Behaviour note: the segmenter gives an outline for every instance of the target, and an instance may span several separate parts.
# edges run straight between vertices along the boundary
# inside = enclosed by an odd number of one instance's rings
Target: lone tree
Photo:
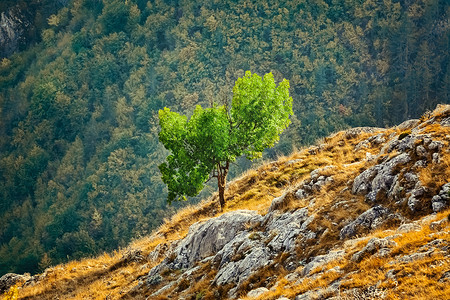
[[[223,210],[225,203],[224,194],[230,163],[243,154],[250,160],[261,157],[264,149],[272,146],[279,140],[279,136],[290,123],[289,116],[293,114],[292,107],[292,99],[289,95],[289,82],[285,79],[276,87],[272,73],[265,74],[263,78],[247,70],[244,77],[238,79],[233,89],[233,96],[230,108],[226,105],[203,109],[200,105],[197,105],[192,116],[189,120],[184,116],[165,108],[159,111],[159,120],[161,128],[159,139],[171,153],[165,162],[159,165],[163,182],[169,187],[168,201],[187,199],[186,196],[196,196],[203,188],[206,182],[216,176],[218,183],[220,205]]]

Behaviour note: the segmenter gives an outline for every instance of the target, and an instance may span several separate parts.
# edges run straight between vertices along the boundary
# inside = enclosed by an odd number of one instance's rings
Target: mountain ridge
[[[217,194],[199,204],[184,209],[167,221],[153,234],[135,242],[128,247],[96,258],[74,261],[47,269],[40,276],[19,275],[10,292],[17,292],[20,299],[96,299],[262,299],[410,299],[444,299],[449,292],[450,268],[449,206],[450,202],[450,105],[439,105],[433,112],[426,114],[419,120],[410,120],[391,128],[354,128],[329,136],[315,145],[252,170],[227,185],[227,204],[223,212],[218,211]],[[5,282],[6,274],[0,281]]]

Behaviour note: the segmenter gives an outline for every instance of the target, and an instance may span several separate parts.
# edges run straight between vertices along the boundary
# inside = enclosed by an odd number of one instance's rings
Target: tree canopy
[[[230,108],[228,104],[204,109],[198,104],[190,119],[167,108],[159,111],[159,117],[161,129],[159,139],[167,149],[171,151],[166,161],[159,166],[163,182],[167,184],[169,190],[168,201],[184,199],[188,196],[195,196],[201,191],[208,180],[214,177],[218,179],[219,197],[221,208],[225,205],[224,192],[230,162],[234,162],[238,156],[244,155],[251,160],[261,157],[264,149],[271,147],[279,140],[279,136],[288,126],[290,122],[289,117],[293,114],[292,105],[292,99],[289,95],[289,82],[285,78],[277,87],[272,73],[268,73],[262,78],[248,70],[242,78],[238,78],[233,89],[233,96]]]

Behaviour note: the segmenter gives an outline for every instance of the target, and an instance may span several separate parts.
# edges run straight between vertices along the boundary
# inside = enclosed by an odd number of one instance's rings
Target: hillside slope
[[[450,293],[450,209],[450,105],[441,105],[432,113],[426,114],[419,120],[411,120],[392,128],[355,128],[337,133],[323,140],[319,144],[266,164],[230,183],[227,190],[228,201],[224,212],[219,212],[216,196],[181,211],[151,235],[111,254],[48,268],[40,276],[10,275],[11,293],[17,292],[20,299],[97,299],[349,299],[445,299]],[[1,285],[7,281],[4,275]]]
[[[164,218],[172,215],[176,210],[166,204],[167,190],[161,179],[158,166],[168,156],[158,138],[158,110],[165,108],[190,116],[197,104],[207,107],[231,99],[234,82],[248,70],[261,75],[272,71],[277,83],[286,77],[290,82],[294,113],[289,126],[276,146],[266,151],[265,156],[271,159],[343,129],[360,126],[388,127],[418,116],[442,102],[450,104],[450,63],[448,45],[450,30],[448,0],[390,0],[378,1],[318,0],[312,4],[307,1],[243,0],[199,1],[139,0],[1,0],[0,5],[0,58],[3,45],[12,47],[16,36],[19,50],[0,61],[0,276],[9,273],[41,272],[50,266],[124,247],[138,237],[147,235],[159,226]],[[245,168],[244,162],[230,169],[230,174],[241,174]]]

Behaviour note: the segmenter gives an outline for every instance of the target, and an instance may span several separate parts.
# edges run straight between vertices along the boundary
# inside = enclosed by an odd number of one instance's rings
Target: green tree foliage
[[[125,246],[132,239],[150,232],[185,201],[167,205],[167,189],[157,168],[169,154],[158,140],[158,111],[165,107],[191,117],[197,104],[204,107],[195,122],[203,122],[223,116],[214,105],[232,93],[233,84],[248,70],[261,74],[272,73],[276,82],[288,78],[293,105],[291,123],[275,146],[264,151],[262,156],[271,159],[348,126],[381,126],[394,125],[408,118],[414,118],[441,102],[450,103],[449,20],[450,7],[447,0],[365,0],[267,1],[241,0],[237,1],[91,0],[0,1],[0,12],[16,5],[29,14],[24,50],[0,60],[0,275],[7,272],[37,272],[44,266]],[[253,138],[255,148],[246,149],[249,158],[260,151],[259,136],[250,137],[242,134],[242,140],[234,136],[234,145]],[[235,176],[251,163],[240,157],[237,165],[231,164],[228,177]],[[261,114],[250,114],[242,104],[239,113],[246,116],[241,129],[252,127],[246,121]],[[196,199],[209,195],[214,190],[209,182]],[[227,111],[227,122],[232,113],[231,104]]]
[[[163,182],[167,184],[169,191],[168,202],[189,196],[196,196],[203,188],[205,183],[212,177],[217,177],[220,203],[222,210],[225,204],[224,193],[230,163],[235,161],[237,157],[244,155],[251,160],[261,157],[263,150],[274,145],[279,139],[279,135],[286,129],[290,122],[289,117],[292,113],[292,99],[289,95],[289,81],[283,80],[277,87],[271,72],[262,77],[247,71],[244,77],[238,79],[233,89],[233,96],[230,109],[225,105],[204,109],[198,104],[192,116],[188,121],[186,116],[180,115],[167,108],[159,111],[159,117],[161,129],[159,139],[171,153],[165,162],[159,166]]]

